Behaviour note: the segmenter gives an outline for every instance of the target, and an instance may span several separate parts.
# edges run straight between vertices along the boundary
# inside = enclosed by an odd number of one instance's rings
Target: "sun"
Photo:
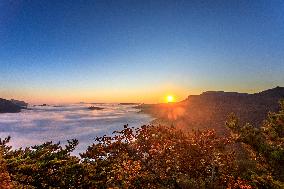
[[[166,98],[168,103],[173,102],[174,102],[174,97],[170,95],[168,95],[167,98]]]

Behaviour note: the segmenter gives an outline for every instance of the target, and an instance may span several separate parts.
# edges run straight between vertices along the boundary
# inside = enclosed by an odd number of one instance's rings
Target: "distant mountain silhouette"
[[[156,117],[158,123],[168,123],[188,129],[214,128],[219,132],[224,133],[225,129],[224,124],[229,114],[233,112],[240,118],[240,122],[243,123],[249,122],[255,126],[259,126],[266,116],[269,111],[277,111],[279,108],[279,100],[284,97],[284,87],[278,87],[253,94],[232,92],[216,91],[209,91],[205,92],[200,95],[191,95],[186,99],[180,102],[167,104],[145,105],[138,106],[145,113],[149,113]]]
[[[14,103],[8,100],[0,98],[0,113],[17,113],[21,111],[21,107],[18,105],[17,105]]]

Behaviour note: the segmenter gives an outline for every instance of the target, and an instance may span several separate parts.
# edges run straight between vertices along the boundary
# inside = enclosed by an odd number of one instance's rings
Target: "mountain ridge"
[[[142,113],[150,114],[157,119],[152,123],[171,124],[176,125],[177,127],[189,129],[203,129],[207,128],[211,129],[215,129],[220,133],[225,133],[226,131],[224,126],[229,114],[233,113],[240,119],[240,123],[244,124],[248,122],[257,127],[261,124],[269,111],[279,111],[279,100],[284,98],[284,87],[276,87],[274,88],[251,94],[234,92],[214,91],[207,91],[199,95],[189,95],[185,100],[174,103],[170,103],[146,105],[137,106],[141,109]]]

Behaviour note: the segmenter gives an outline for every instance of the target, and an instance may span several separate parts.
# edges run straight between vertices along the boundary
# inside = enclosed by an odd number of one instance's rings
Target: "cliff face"
[[[149,113],[155,117],[163,121],[167,121],[178,126],[179,127],[191,129],[201,129],[205,128],[214,129],[221,133],[227,132],[225,127],[224,127],[227,116],[231,113],[235,113],[240,119],[241,124],[248,122],[258,127],[266,117],[267,113],[270,111],[277,111],[279,108],[279,100],[284,97],[284,87],[278,87],[253,94],[231,92],[217,91],[213,91],[205,92],[200,95],[193,95],[181,102],[169,104],[147,105],[142,106],[142,112]]]
[[[25,108],[26,109],[28,105],[29,104],[23,101],[13,99],[9,100],[16,105],[22,107],[20,108]]]
[[[17,113],[21,111],[21,107],[15,104],[8,100],[0,98],[0,113]]]

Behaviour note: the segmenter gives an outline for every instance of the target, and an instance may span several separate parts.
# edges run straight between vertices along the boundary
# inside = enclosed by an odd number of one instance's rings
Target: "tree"
[[[253,168],[248,170],[252,184],[258,187],[265,188],[284,188],[284,121],[284,101],[280,101],[280,108],[279,112],[270,112],[266,120],[264,120],[262,127],[254,127],[250,124],[240,125],[237,118],[233,115],[230,116],[226,124],[231,130],[235,141],[242,144],[244,150],[246,150],[250,158],[255,164]]]
[[[47,142],[43,144],[34,146],[30,148],[21,149],[15,150],[10,150],[3,156],[6,160],[7,164],[7,169],[10,174],[13,181],[17,187],[22,188],[80,188],[81,184],[82,176],[84,175],[84,171],[81,164],[79,164],[80,159],[75,156],[71,156],[70,153],[74,150],[78,143],[78,140],[70,140],[65,148],[61,147],[59,143],[55,144],[51,142]]]
[[[202,132],[198,131],[192,134],[184,132],[173,127],[153,126],[143,126],[137,129],[130,128],[126,125],[122,131],[115,132],[116,136],[108,136],[98,137],[93,145],[89,147],[85,153],[81,154],[84,163],[88,170],[87,182],[89,187],[100,188],[116,187],[121,188],[217,188],[224,188],[227,186],[232,186],[238,181],[234,175],[234,154],[227,151],[226,148],[231,139],[218,137],[215,132],[210,130]]]
[[[12,188],[13,185],[12,184],[9,173],[7,170],[6,162],[4,158],[3,160],[3,150],[0,146],[0,189],[8,189]]]

